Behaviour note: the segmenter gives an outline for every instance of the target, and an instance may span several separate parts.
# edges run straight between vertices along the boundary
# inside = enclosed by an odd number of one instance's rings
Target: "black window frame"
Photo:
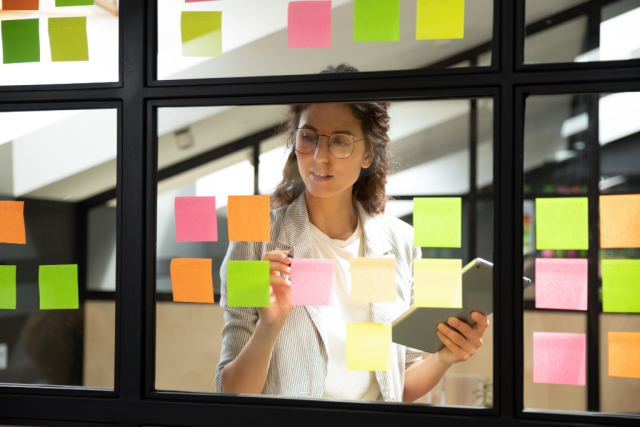
[[[528,94],[585,93],[640,91],[640,60],[562,64],[524,64],[525,0],[494,0],[492,63],[489,67],[372,72],[345,76],[280,76],[192,80],[158,81],[156,77],[156,0],[132,0],[120,2],[120,79],[113,83],[17,86],[0,86],[0,111],[85,108],[107,105],[118,108],[118,243],[116,303],[116,345],[115,388],[109,391],[72,387],[0,385],[0,424],[62,427],[106,424],[128,426],[177,426],[204,427],[216,423],[280,425],[289,420],[315,425],[339,422],[378,425],[400,422],[427,422],[439,425],[539,426],[579,424],[588,425],[636,425],[639,417],[622,414],[538,411],[523,408],[523,290],[510,284],[519,282],[522,272],[522,209],[524,110]],[[377,403],[333,402],[159,391],[153,390],[155,351],[155,212],[157,179],[156,112],[160,106],[212,105],[248,105],[376,99],[414,99],[471,98],[481,96],[492,96],[494,113],[494,225],[494,255],[497,268],[494,275],[495,333],[494,362],[494,407],[482,409]],[[593,410],[593,391],[589,391],[589,410]],[[594,292],[590,287],[589,304],[593,305]],[[592,361],[587,369],[599,368]]]

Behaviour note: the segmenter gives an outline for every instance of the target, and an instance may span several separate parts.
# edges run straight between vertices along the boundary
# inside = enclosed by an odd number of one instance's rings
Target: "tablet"
[[[457,318],[472,326],[476,323],[471,317],[471,311],[477,311],[485,315],[493,313],[493,264],[478,257],[462,269],[462,302],[463,308],[448,308],[412,307],[396,319],[392,324],[392,342],[434,354],[444,346],[436,333],[438,323],[447,323],[447,319],[451,317]],[[523,288],[529,287],[531,280],[523,277]]]

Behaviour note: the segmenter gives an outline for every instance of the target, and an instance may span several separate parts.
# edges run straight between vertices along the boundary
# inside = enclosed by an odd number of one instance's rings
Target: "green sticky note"
[[[56,0],[55,2],[55,6],[58,7],[79,6],[89,6],[94,5],[94,0]]]
[[[66,61],[88,61],[89,59],[86,25],[86,17],[74,17],[70,18],[48,18],[48,29],[50,41],[52,60],[53,62]]]
[[[537,250],[554,249],[569,249],[573,250],[588,249],[588,198],[537,198],[536,203],[536,246]]]
[[[181,19],[182,46],[183,56],[190,57],[222,57],[222,12],[182,12]]]
[[[16,309],[16,266],[0,265],[0,309]]]
[[[230,307],[270,307],[270,274],[268,261],[227,261],[227,305]]]
[[[603,312],[613,312],[640,313],[640,260],[602,260],[602,270]]]
[[[461,225],[462,221],[461,206],[461,198],[414,198],[413,227],[414,225],[414,245],[424,247],[440,247],[461,248]]]
[[[400,0],[354,0],[354,42],[399,41],[400,15]]]
[[[40,62],[39,23],[39,19],[25,19],[23,20],[5,20],[0,22],[2,35],[3,61],[4,64],[15,63]]]
[[[464,16],[465,0],[418,0],[417,7],[417,24],[416,39],[420,40],[431,39],[457,39],[464,38]]]
[[[78,278],[77,265],[41,265],[39,271],[40,309],[75,309],[79,308],[78,284]]]

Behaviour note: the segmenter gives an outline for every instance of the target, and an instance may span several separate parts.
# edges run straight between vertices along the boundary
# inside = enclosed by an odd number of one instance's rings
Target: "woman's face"
[[[351,188],[359,177],[361,169],[370,167],[373,161],[373,155],[365,146],[364,136],[360,121],[354,117],[350,107],[344,104],[314,104],[307,107],[301,114],[299,127],[314,130],[317,134],[330,135],[335,132],[345,132],[351,134],[356,141],[353,152],[349,157],[342,159],[335,157],[329,150],[327,137],[321,135],[315,151],[305,154],[296,152],[299,171],[308,192],[315,197],[330,197],[339,195],[346,191],[351,195]]]

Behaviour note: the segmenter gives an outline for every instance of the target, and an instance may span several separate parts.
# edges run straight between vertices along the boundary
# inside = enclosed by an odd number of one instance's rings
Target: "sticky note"
[[[0,309],[16,309],[16,266],[0,265]]]
[[[24,216],[24,201],[0,201],[0,243],[26,244],[26,238]]]
[[[601,261],[602,277],[602,288],[603,312],[632,312],[636,313],[640,312],[640,260],[614,260],[610,259]]]
[[[86,17],[73,17],[69,18],[48,18],[48,29],[50,41],[51,53],[53,62],[70,61],[88,61],[89,57],[86,24]]]
[[[230,241],[241,241],[264,242],[270,241],[270,196],[266,195],[257,195],[255,196],[229,196],[227,208],[228,218],[228,235]]]
[[[581,333],[567,333],[533,332],[533,383],[581,385],[586,385],[586,335]]]
[[[417,24],[416,39],[420,40],[431,39],[459,39],[464,37],[464,18],[465,0],[418,0],[417,5]]]
[[[354,42],[398,41],[399,40],[400,4],[399,0],[354,0]]]
[[[58,7],[81,6],[89,6],[94,5],[94,0],[55,0],[55,6]]]
[[[315,259],[293,259],[291,266],[291,304],[298,305],[328,306],[332,305],[332,296],[334,285],[334,280],[335,260]]]
[[[347,323],[346,346],[347,370],[378,371],[390,371],[392,368],[391,351],[391,343],[392,333],[390,324],[374,323]]]
[[[419,307],[462,308],[462,260],[458,259],[414,259],[414,306]]]
[[[39,10],[39,0],[2,0],[2,10]]]
[[[608,375],[613,377],[640,378],[640,332],[608,332]]]
[[[535,308],[578,310],[587,310],[588,284],[588,259],[560,259],[536,258],[535,263]]]
[[[176,242],[208,242],[218,241],[215,197],[175,197],[175,215],[176,237]]]
[[[79,308],[78,284],[78,276],[77,265],[41,265],[39,268],[39,281],[40,309],[75,309]]]
[[[230,307],[270,307],[270,278],[269,261],[227,261],[227,305]]]
[[[331,48],[331,1],[295,1],[289,3],[288,10],[288,48]]]
[[[187,12],[183,11],[181,17],[182,48],[183,56],[188,57],[222,57],[222,12]]]
[[[640,248],[640,194],[622,195],[600,196],[600,231],[601,235],[600,244],[601,248]]]
[[[548,249],[588,249],[588,198],[578,197],[580,198],[536,198],[536,246],[537,250]]]
[[[3,60],[3,64],[16,63],[39,62],[40,60],[39,24],[37,19],[24,19],[22,20],[5,20],[0,22],[2,36]]]
[[[413,226],[414,228],[414,245],[424,247],[442,247],[461,248],[461,243],[462,214],[461,211],[461,198],[446,198],[414,198]]]
[[[170,268],[173,297],[173,301],[183,302],[206,303],[214,303],[214,298],[212,272],[212,259],[197,259],[177,258],[172,260]]]
[[[397,300],[397,287],[395,273],[395,266],[396,260],[393,258],[350,258],[351,296],[352,303],[377,303],[384,302],[395,303]]]

